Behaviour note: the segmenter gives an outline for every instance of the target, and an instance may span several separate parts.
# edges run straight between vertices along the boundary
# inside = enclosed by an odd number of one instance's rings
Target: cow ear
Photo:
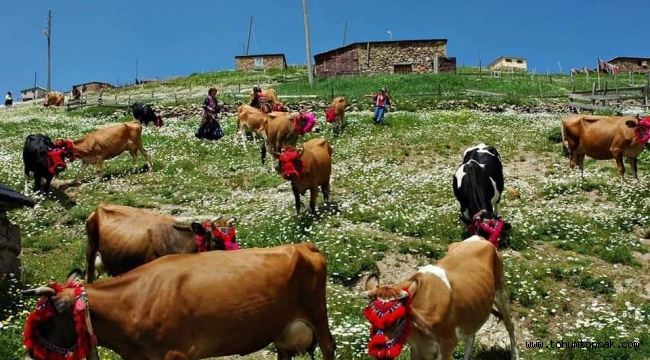
[[[85,276],[85,271],[81,270],[82,269],[75,268],[69,273],[66,279],[66,282],[74,281],[79,279],[83,279]]]
[[[378,275],[374,274],[371,274],[366,281],[365,286],[365,287],[368,292],[371,292],[375,290],[379,287],[379,279]]]
[[[636,126],[638,122],[636,121],[630,120],[628,120],[624,123],[630,128],[632,128],[636,127]]]
[[[420,277],[421,276],[417,276],[422,274],[417,274],[411,279],[411,283],[409,286],[408,290],[411,296],[414,297],[417,292],[419,287]]]
[[[195,222],[194,222],[190,225],[193,232],[198,235],[205,235],[206,233],[206,231],[202,224]]]

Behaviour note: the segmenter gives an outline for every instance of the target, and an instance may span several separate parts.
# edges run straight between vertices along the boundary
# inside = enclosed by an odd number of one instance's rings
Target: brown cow
[[[258,135],[265,139],[262,134],[264,120],[267,116],[267,114],[258,109],[246,104],[242,104],[237,111],[237,116],[236,133],[232,141],[236,143],[238,138],[241,137],[243,144],[245,150],[246,148],[246,132],[253,132],[253,140]]]
[[[288,360],[299,353],[306,351],[312,353],[317,343],[325,360],[334,360],[336,343],[329,330],[326,297],[327,264],[325,258],[312,243],[300,243],[268,248],[247,249],[228,253],[216,251],[197,254],[176,254],[163,257],[120,276],[84,286],[76,282],[82,272],[74,270],[69,277],[69,286],[58,289],[55,283],[22,292],[28,296],[44,296],[44,309],[53,315],[45,320],[33,322],[25,335],[37,344],[46,343],[53,348],[73,351],[79,336],[85,345],[81,351],[90,353],[89,359],[98,359],[96,346],[92,345],[88,335],[91,331],[96,337],[98,345],[113,350],[124,360],[164,359],[169,360],[193,360],[232,355],[245,355],[262,349],[272,342],[277,349],[277,360]],[[34,359],[34,347],[27,347],[27,359]],[[85,303],[89,311],[83,316]]]
[[[166,255],[180,253],[193,253],[214,250],[226,250],[225,244],[234,238],[235,231],[232,225],[237,219],[233,218],[227,221],[220,218],[201,224],[193,221],[189,226],[170,216],[153,213],[149,211],[125,206],[99,204],[86,220],[86,229],[88,241],[86,249],[87,279],[89,283],[93,282],[96,269],[100,274],[104,271],[113,277],[121,274]],[[231,230],[233,237],[229,237]]]
[[[261,134],[265,141],[261,148],[261,160],[264,165],[267,150],[275,160],[278,158],[281,150],[285,147],[290,146],[295,146],[300,135],[304,135],[303,131],[308,124],[308,120],[304,117],[286,112],[270,112],[266,117],[262,125]],[[271,171],[275,170],[273,163],[271,161]]]
[[[326,109],[325,113],[327,122],[330,122],[334,124],[333,135],[337,137],[341,130],[342,131],[345,126],[345,112],[347,104],[346,100],[343,96],[339,96],[334,99],[331,104],[330,108]]]
[[[585,154],[597,160],[604,160],[615,159],[622,182],[625,181],[624,175],[625,171],[623,157],[629,158],[634,176],[638,181],[637,166],[637,158],[650,138],[650,117],[643,118],[630,116],[567,115],[562,121],[562,135],[565,152],[570,156],[570,167],[574,168],[578,164],[582,174]]]
[[[406,341],[411,345],[411,359],[416,360],[434,359],[449,360],[459,340],[465,340],[465,359],[469,359],[475,334],[487,320],[491,313],[504,322],[510,338],[511,352],[512,359],[519,359],[514,330],[514,325],[509,314],[509,297],[505,285],[502,257],[496,248],[482,237],[473,236],[463,241],[451,244],[446,255],[434,265],[428,265],[423,267],[406,281],[398,285],[379,286],[378,275],[371,275],[366,282],[366,291],[363,296],[371,299],[371,303],[363,313],[372,325],[372,337],[368,353],[373,357],[380,358],[384,356],[397,357]],[[385,332],[385,337],[377,333],[382,328]],[[389,314],[382,313],[386,309],[392,309]],[[493,304],[498,310],[492,309]]]
[[[75,178],[75,183],[79,183],[79,179],[82,174],[90,164],[96,164],[96,182],[100,182],[102,165],[104,161],[117,156],[128,150],[132,157],[134,167],[137,163],[138,150],[144,155],[149,171],[152,168],[150,158],[142,144],[142,126],[140,122],[136,121],[113,125],[99,129],[86,135],[79,139],[73,141],[73,152],[78,158],[82,160],[82,165]]]
[[[64,96],[62,93],[58,92],[50,92],[46,94],[45,99],[43,104],[45,107],[54,106],[59,106],[63,105],[64,101]]]
[[[321,188],[325,202],[329,202],[330,188],[331,163],[332,149],[329,142],[324,138],[317,138],[308,141],[302,144],[301,148],[286,147],[279,157],[280,168],[283,178],[290,181],[295,200],[296,211],[299,215],[301,205],[300,196],[305,194],[308,189],[310,192],[310,210],[314,214],[316,202],[318,195],[318,187]]]

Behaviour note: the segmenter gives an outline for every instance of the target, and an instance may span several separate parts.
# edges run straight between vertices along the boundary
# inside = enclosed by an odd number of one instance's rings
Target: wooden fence
[[[568,96],[570,108],[577,114],[581,109],[592,111],[615,111],[615,107],[625,100],[639,100],[643,102],[643,107],[645,111],[649,111],[649,103],[650,81],[643,86],[627,87],[609,89],[606,81],[604,89],[597,89],[595,81],[592,85],[592,91],[574,91]]]

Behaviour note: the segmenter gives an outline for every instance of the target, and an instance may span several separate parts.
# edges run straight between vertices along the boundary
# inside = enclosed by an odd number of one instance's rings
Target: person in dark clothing
[[[210,88],[208,91],[208,95],[204,101],[203,107],[204,113],[201,125],[195,135],[198,138],[205,138],[211,140],[218,140],[224,136],[224,134],[217,117],[220,109],[216,99],[217,88]]]
[[[8,91],[6,96],[5,97],[5,101],[4,103],[5,107],[9,108],[10,107],[13,105],[13,95],[11,91]]]
[[[260,98],[264,98],[260,87],[256,86],[253,89],[253,97],[249,105],[252,107],[260,109]]]

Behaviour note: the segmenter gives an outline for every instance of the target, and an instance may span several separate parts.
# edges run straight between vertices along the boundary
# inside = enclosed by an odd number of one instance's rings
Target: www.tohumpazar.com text
[[[612,340],[603,342],[599,341],[587,342],[589,341],[554,341],[552,340],[548,342],[540,341],[530,341],[525,342],[526,348],[536,349],[553,348],[562,348],[566,349],[575,348],[591,348],[595,349],[600,348],[626,348],[635,349],[640,347],[640,343],[636,341],[622,341],[616,342]]]

